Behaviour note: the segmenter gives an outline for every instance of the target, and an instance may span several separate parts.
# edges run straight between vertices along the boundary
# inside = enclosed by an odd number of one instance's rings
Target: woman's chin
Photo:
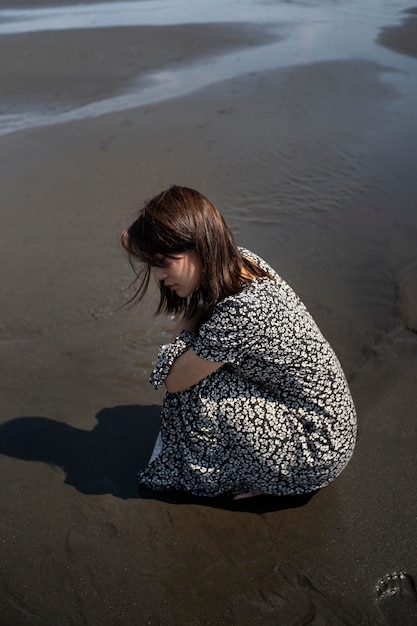
[[[187,298],[190,294],[191,296],[191,292],[189,292],[183,289],[179,288],[175,288],[174,290],[177,296],[181,298]]]

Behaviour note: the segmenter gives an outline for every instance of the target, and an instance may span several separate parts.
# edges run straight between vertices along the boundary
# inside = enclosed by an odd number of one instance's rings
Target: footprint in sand
[[[376,584],[376,598],[378,607],[388,625],[417,626],[417,595],[412,578],[407,574],[403,572],[387,574]]]

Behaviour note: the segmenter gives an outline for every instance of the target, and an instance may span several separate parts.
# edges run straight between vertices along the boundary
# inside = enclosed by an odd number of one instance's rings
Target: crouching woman
[[[178,319],[171,342],[160,348],[150,382],[156,388],[165,385],[160,434],[148,467],[139,474],[139,484],[154,490],[181,490],[205,497],[228,493],[237,499],[261,494],[286,495],[312,492],[334,480],[347,464],[354,449],[356,433],[356,415],[350,392],[338,359],[300,299],[276,271],[257,255],[238,246],[225,220],[209,200],[193,189],[173,186],[148,202],[132,225],[122,233],[121,240],[136,272],[138,301],[144,296],[152,273],[157,278],[160,291],[159,313],[175,314]]]

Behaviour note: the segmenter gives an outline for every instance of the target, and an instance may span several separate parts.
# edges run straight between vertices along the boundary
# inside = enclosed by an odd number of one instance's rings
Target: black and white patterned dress
[[[190,347],[201,358],[226,364],[195,385],[179,393],[165,393],[161,416],[160,447],[145,470],[138,475],[139,484],[154,490],[184,490],[197,495],[211,496],[234,491],[259,491],[267,494],[284,495],[310,492],[328,484],[343,470],[352,455],[356,436],[356,414],[346,379],[337,358],[299,298],[280,276],[261,259],[244,248],[242,253],[256,262],[275,279],[264,277],[243,283],[241,293],[225,298],[216,305],[209,320],[201,325],[197,335],[184,331],[172,343],[161,347],[151,381],[156,388],[162,385],[174,360]]]

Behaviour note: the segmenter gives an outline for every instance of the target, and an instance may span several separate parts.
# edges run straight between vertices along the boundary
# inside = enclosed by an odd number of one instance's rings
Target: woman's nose
[[[164,280],[167,276],[166,270],[163,268],[159,267],[155,267],[154,270],[155,278],[156,276],[157,280]]]

